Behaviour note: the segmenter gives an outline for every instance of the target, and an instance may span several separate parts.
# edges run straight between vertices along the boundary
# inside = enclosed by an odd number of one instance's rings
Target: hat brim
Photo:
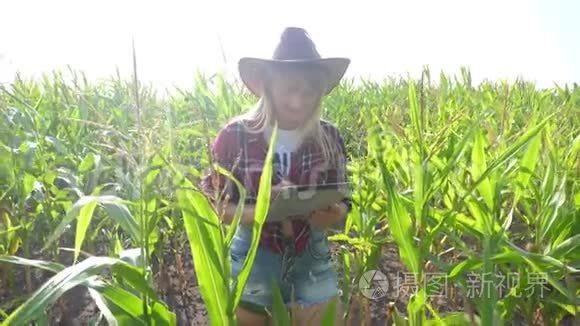
[[[302,60],[277,60],[246,57],[239,60],[238,66],[240,77],[243,82],[250,91],[258,97],[262,97],[262,84],[264,73],[268,68],[276,66],[282,66],[293,67],[291,66],[301,67],[311,65],[322,67],[327,75],[328,86],[324,95],[328,95],[338,84],[343,77],[350,63],[350,59],[346,58],[326,58]]]

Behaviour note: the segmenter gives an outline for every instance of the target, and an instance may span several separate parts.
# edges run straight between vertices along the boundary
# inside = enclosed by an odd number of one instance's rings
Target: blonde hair
[[[300,69],[301,75],[309,84],[317,90],[320,95],[315,108],[308,120],[298,128],[304,139],[312,137],[321,149],[325,163],[331,166],[336,163],[339,156],[340,147],[334,140],[329,130],[326,130],[321,122],[321,104],[322,98],[326,93],[328,85],[325,72],[316,66],[309,66],[306,68]],[[273,126],[275,119],[274,107],[272,104],[271,92],[269,90],[269,84],[274,75],[279,73],[283,73],[285,69],[293,69],[288,67],[283,67],[280,69],[274,69],[266,71],[264,81],[265,86],[263,94],[254,107],[247,112],[234,119],[241,121],[248,131],[254,133],[261,133],[269,126]]]

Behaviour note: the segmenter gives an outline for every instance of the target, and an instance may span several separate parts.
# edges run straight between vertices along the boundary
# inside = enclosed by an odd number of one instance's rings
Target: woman
[[[320,120],[321,98],[329,93],[339,82],[351,61],[344,58],[321,58],[306,31],[300,28],[286,28],[283,33],[272,59],[242,58],[239,63],[240,75],[247,88],[261,99],[254,109],[230,122],[220,131],[212,147],[213,160],[233,173],[246,189],[246,200],[240,226],[232,244],[232,274],[236,278],[246,257],[251,241],[254,206],[264,162],[274,122],[278,124],[278,137],[275,145],[273,187],[274,191],[282,185],[293,184],[301,185],[346,182],[346,150],[338,130],[328,122]],[[266,312],[272,308],[272,280],[278,285],[295,321],[299,324],[318,325],[328,302],[338,296],[337,277],[330,260],[330,254],[325,229],[343,221],[350,210],[350,199],[347,195],[343,200],[310,215],[280,222],[264,224],[256,257],[237,314],[240,325],[264,324],[268,319]],[[239,196],[236,188],[225,178],[215,174],[205,182],[207,194],[225,193],[228,199],[220,208],[220,214],[226,223],[231,223]]]

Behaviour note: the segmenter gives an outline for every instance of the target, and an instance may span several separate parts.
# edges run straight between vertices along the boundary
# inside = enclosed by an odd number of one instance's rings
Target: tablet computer
[[[333,183],[331,184],[303,185],[296,185],[284,187],[277,194],[271,198],[270,208],[267,217],[268,222],[280,221],[290,217],[303,217],[308,215],[312,212],[319,209],[323,209],[350,196],[350,191],[347,183]]]

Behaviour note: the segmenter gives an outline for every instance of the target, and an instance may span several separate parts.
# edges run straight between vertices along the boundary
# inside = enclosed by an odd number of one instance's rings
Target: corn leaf
[[[185,229],[190,245],[197,278],[203,300],[207,307],[211,324],[229,325],[234,316],[227,312],[227,302],[223,299],[228,297],[228,283],[225,278],[228,274],[224,275],[225,271],[223,249],[223,244],[221,230],[212,224],[219,224],[219,219],[211,207],[207,199],[202,193],[187,187],[183,187],[177,190],[177,199],[182,210]]]
[[[401,201],[400,196],[394,189],[394,181],[384,162],[381,159],[379,164],[382,172],[382,181],[387,191],[389,207],[389,213],[387,219],[389,223],[390,229],[400,249],[400,254],[402,260],[412,273],[420,273],[419,262],[419,252],[414,241],[414,233],[411,228],[413,224],[409,213],[405,208]]]
[[[65,267],[64,265],[57,263],[39,260],[35,260],[23,258],[15,256],[0,256],[0,262],[13,264],[33,267],[48,271],[53,273],[57,273],[63,270]]]
[[[572,252],[576,252],[577,249],[580,245],[580,234],[576,234],[562,242],[557,246],[552,249],[548,254],[548,255],[557,259],[562,259],[567,255]]]
[[[135,242],[139,243],[139,227],[135,220],[120,198],[113,196],[82,196],[72,207],[48,239],[43,249],[45,250],[64,233],[67,227],[74,219],[81,218],[81,231],[86,229],[94,211],[94,207],[92,207],[95,203],[102,205],[109,214],[108,216],[116,222],[132,237]],[[79,234],[78,228],[75,243],[75,250],[81,246],[84,239],[84,234]],[[88,208],[83,208],[88,205]]]
[[[475,136],[472,152],[471,158],[472,164],[471,170],[473,175],[473,179],[476,180],[480,177],[487,168],[486,160],[485,155],[485,139],[482,133],[478,132]],[[493,192],[492,186],[489,179],[487,178],[481,180],[481,181],[477,188],[479,192],[482,196],[489,210],[493,210]]]
[[[276,142],[278,131],[278,127],[276,122],[273,130],[265,160],[263,170],[261,174],[257,198],[254,215],[254,221],[252,229],[252,238],[250,247],[247,255],[237,279],[234,283],[235,284],[233,296],[233,307],[237,307],[241,298],[243,290],[248,279],[254,262],[261,233],[269,208],[270,202],[273,168],[272,164],[274,151],[274,145]]]
[[[120,260],[108,257],[98,257],[94,256],[87,259],[75,265],[66,268],[60,271],[46,282],[37,290],[4,321],[4,325],[23,325],[27,322],[35,319],[44,314],[44,310],[62,296],[64,293],[78,285],[84,284],[103,272],[103,270],[116,264],[125,263]]]
[[[92,219],[94,211],[97,205],[96,197],[92,199],[80,208],[79,213],[77,220],[77,225],[75,238],[74,257],[74,261],[76,262],[90,222]]]
[[[101,295],[114,317],[123,321],[120,325],[133,325],[137,324],[144,325],[152,325],[169,326],[176,325],[176,318],[175,314],[169,311],[166,306],[158,301],[154,301],[152,305],[148,307],[150,311],[148,315],[150,319],[146,319],[143,310],[143,303],[141,299],[132,293],[122,288],[100,281],[92,281],[89,288],[96,290]]]
[[[325,326],[331,326],[336,325],[336,320],[338,313],[338,308],[339,302],[338,298],[335,298],[328,302],[323,315],[321,324]]]
[[[274,325],[279,326],[288,326],[292,325],[290,317],[289,312],[284,302],[281,292],[280,288],[274,279],[271,283],[272,289],[272,320]]]
[[[467,194],[471,194],[473,190],[481,183],[494,171],[502,164],[509,160],[521,150],[525,146],[527,142],[539,133],[546,124],[555,114],[555,112],[540,122],[539,124],[528,130],[521,136],[501,154],[494,160],[491,163],[479,176],[473,183],[470,188]]]

